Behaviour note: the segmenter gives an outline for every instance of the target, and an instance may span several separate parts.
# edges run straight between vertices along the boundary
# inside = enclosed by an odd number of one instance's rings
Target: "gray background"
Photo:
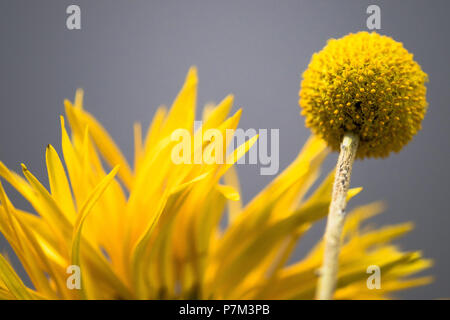
[[[450,296],[448,243],[449,239],[449,155],[450,111],[448,25],[449,1],[443,1],[216,1],[17,1],[2,0],[0,4],[0,96],[1,100],[0,129],[0,159],[8,166],[19,171],[19,162],[25,162],[40,179],[46,182],[44,151],[48,142],[60,149],[59,114],[63,113],[63,98],[72,98],[77,86],[86,90],[86,107],[103,123],[128,157],[132,157],[132,124],[136,119],[148,124],[158,105],[171,103],[182,83],[190,65],[195,64],[199,70],[199,106],[211,100],[219,101],[228,93],[234,93],[236,105],[244,108],[240,128],[280,128],[280,169],[284,168],[293,160],[309,134],[299,113],[297,101],[300,78],[312,54],[323,47],[327,39],[366,29],[366,9],[369,4],[380,4],[382,12],[382,32],[402,42],[429,75],[428,93],[429,111],[423,123],[423,129],[403,151],[384,160],[366,160],[355,164],[352,185],[366,188],[350,206],[381,199],[386,200],[389,210],[374,220],[378,225],[414,220],[417,229],[398,242],[403,249],[422,249],[426,256],[435,259],[435,266],[425,274],[434,274],[437,280],[433,284],[400,294],[404,298],[437,298]],[[274,177],[259,176],[259,167],[247,165],[238,168],[242,179],[243,198],[246,202]],[[67,6],[73,3],[79,4],[82,12],[82,31],[67,31],[65,23]],[[313,229],[298,249],[298,256],[319,239],[323,231],[323,223]],[[18,207],[30,207],[8,187],[9,193]],[[326,173],[334,165],[337,155],[333,154],[325,163]],[[0,251],[10,250],[4,240],[0,238]]]

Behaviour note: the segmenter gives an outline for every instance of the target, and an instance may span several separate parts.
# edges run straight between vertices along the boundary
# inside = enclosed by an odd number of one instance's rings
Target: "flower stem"
[[[324,252],[324,258],[322,267],[320,271],[320,277],[316,295],[317,299],[322,300],[332,300],[337,280],[338,266],[338,260],[340,249],[341,236],[344,222],[347,194],[349,187],[352,168],[359,142],[359,137],[352,133],[346,133],[343,138],[340,149],[340,152],[336,168],[332,194],[332,199],[330,205],[328,218],[324,238],[325,245]]]

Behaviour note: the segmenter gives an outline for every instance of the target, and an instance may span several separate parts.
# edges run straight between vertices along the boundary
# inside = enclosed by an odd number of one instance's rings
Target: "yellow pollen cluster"
[[[421,128],[421,123],[427,108],[425,83],[428,77],[413,59],[413,55],[406,50],[402,44],[389,37],[374,33],[360,32],[355,34],[350,34],[340,39],[331,39],[319,53],[314,54],[308,67],[304,73],[300,91],[301,114],[306,117],[306,126],[324,139],[333,150],[339,150],[340,143],[345,132],[353,132],[361,138],[356,158],[375,157],[385,157],[392,151],[399,152]]]

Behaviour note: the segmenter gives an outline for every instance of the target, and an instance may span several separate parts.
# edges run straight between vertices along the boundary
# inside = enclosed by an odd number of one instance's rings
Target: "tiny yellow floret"
[[[353,132],[360,137],[357,158],[373,157],[387,157],[391,151],[399,152],[421,128],[421,123],[427,110],[426,89],[427,76],[413,59],[413,55],[406,50],[402,44],[387,36],[383,36],[376,33],[360,32],[355,34],[350,34],[339,39],[331,39],[319,53],[314,54],[307,69],[303,74],[300,92],[300,105],[308,127],[316,134],[323,138],[333,150],[338,150],[345,132]],[[344,107],[338,115],[334,110]]]

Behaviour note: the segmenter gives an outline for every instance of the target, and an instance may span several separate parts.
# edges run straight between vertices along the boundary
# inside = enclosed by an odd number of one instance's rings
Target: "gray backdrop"
[[[72,98],[77,86],[86,90],[86,106],[107,128],[128,157],[132,156],[132,124],[136,119],[148,124],[158,105],[171,103],[182,83],[190,65],[195,64],[199,70],[199,106],[211,100],[218,101],[230,92],[235,94],[236,105],[243,108],[241,128],[280,128],[280,169],[284,168],[293,160],[309,134],[299,113],[298,92],[301,74],[306,67],[313,52],[320,50],[329,38],[366,29],[366,9],[369,4],[380,4],[382,12],[382,32],[402,42],[429,75],[428,93],[429,111],[423,123],[423,129],[403,151],[384,160],[366,160],[355,164],[352,185],[366,188],[350,206],[381,199],[386,200],[388,211],[374,220],[378,225],[413,220],[417,229],[397,243],[404,249],[422,249],[426,257],[435,259],[435,266],[425,274],[434,274],[437,280],[433,284],[400,294],[403,298],[437,298],[450,296],[448,243],[449,239],[449,169],[449,122],[450,112],[448,23],[449,1],[251,1],[247,0],[235,1],[36,1],[2,0],[0,4],[0,96],[1,100],[0,131],[0,159],[19,172],[19,162],[25,162],[41,180],[46,182],[44,151],[48,142],[60,149],[59,114],[63,113],[63,98]],[[238,168],[242,179],[243,198],[246,202],[273,178],[269,176],[260,176],[258,167],[246,165]],[[73,2],[81,6],[82,31],[66,30],[66,7]],[[298,249],[299,256],[321,237],[324,223],[312,230]],[[8,187],[9,193],[18,207],[30,207]],[[331,169],[338,157],[334,153],[326,162],[325,171]],[[10,250],[1,238],[0,251]]]

